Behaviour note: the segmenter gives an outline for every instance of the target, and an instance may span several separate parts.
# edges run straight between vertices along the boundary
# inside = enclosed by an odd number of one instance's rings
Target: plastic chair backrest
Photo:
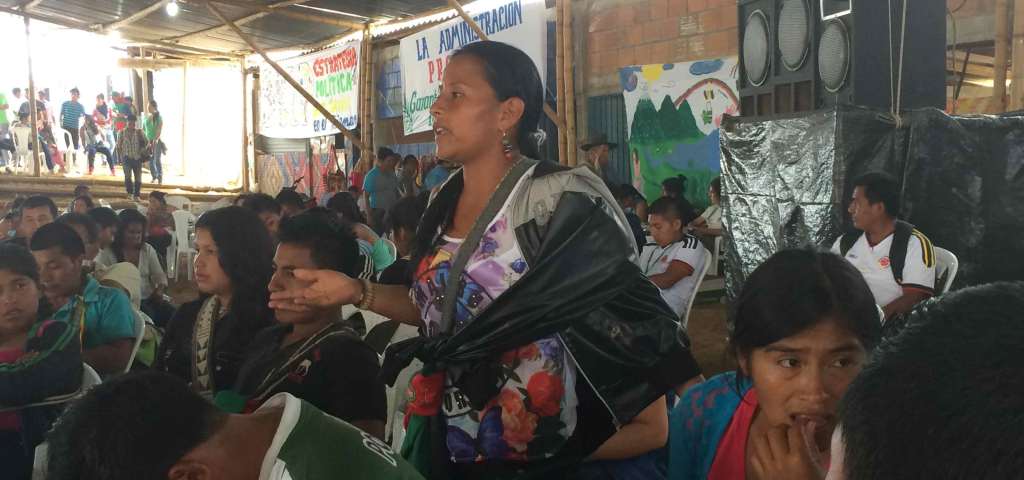
[[[136,331],[136,336],[131,354],[125,368],[126,374],[130,369],[137,355],[143,339],[145,335],[146,321],[145,321],[148,316],[140,311],[132,309],[135,317],[134,327]]]
[[[65,152],[73,150],[73,141],[70,132],[62,128],[57,127],[53,127],[55,135],[54,136],[57,143],[57,149],[61,152]]]
[[[709,268],[713,261],[717,261],[714,255],[705,248],[705,252],[703,265],[699,269],[699,271],[694,272],[695,279],[694,288],[688,301],[684,311],[679,312],[680,322],[680,326],[685,329],[688,324],[688,317],[698,293],[700,286],[708,272]]]
[[[90,388],[103,382],[100,376],[90,365],[83,363],[83,376],[82,383],[79,394],[86,392]]]
[[[936,284],[936,291],[938,295],[948,292],[958,272],[958,258],[951,252],[945,249],[938,247],[933,247],[936,261],[936,281],[943,281],[943,285]]]
[[[175,228],[174,228],[177,239],[177,246],[178,252],[190,252],[194,251],[191,240],[191,235],[197,218],[190,212],[183,210],[177,210],[172,213]]]
[[[187,197],[175,195],[167,196],[165,198],[167,204],[174,207],[179,210],[191,211],[192,207],[192,203]]]
[[[31,142],[30,138],[31,134],[31,127],[23,127],[19,126],[11,129],[17,153],[20,155],[29,155],[29,145]]]
[[[48,472],[47,464],[48,448],[48,442],[44,442],[38,445],[37,445],[34,451],[33,467],[31,480],[46,480]]]
[[[719,276],[719,264],[721,248],[723,237],[721,236],[715,236],[711,253],[711,263],[708,269],[708,274],[714,276]]]

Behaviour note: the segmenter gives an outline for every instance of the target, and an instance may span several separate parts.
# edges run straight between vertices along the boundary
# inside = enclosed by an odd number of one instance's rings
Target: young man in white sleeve
[[[841,254],[860,271],[871,290],[878,305],[882,307],[886,321],[909,312],[916,305],[934,295],[935,277],[935,255],[930,240],[912,225],[897,218],[900,212],[900,198],[899,185],[893,177],[879,172],[870,172],[856,179],[849,211],[857,232],[849,233],[837,239],[832,248],[834,252]]]

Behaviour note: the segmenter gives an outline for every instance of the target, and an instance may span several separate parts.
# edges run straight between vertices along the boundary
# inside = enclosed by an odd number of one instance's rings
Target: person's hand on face
[[[353,304],[359,301],[363,293],[362,283],[342,273],[330,270],[318,270],[296,269],[292,273],[295,279],[308,285],[303,287],[298,283],[279,291],[271,292],[269,307],[276,310],[282,310],[298,312],[307,312],[314,308],[325,308]]]
[[[754,477],[760,480],[823,480],[826,476],[826,455],[818,450],[815,440],[815,430],[818,426],[811,422],[803,422],[796,425],[782,425],[773,427],[763,434],[750,437],[750,444],[754,451],[751,461]]]

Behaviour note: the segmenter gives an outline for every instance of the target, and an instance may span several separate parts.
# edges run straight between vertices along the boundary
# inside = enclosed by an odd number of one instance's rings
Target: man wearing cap
[[[609,153],[611,149],[617,148],[618,144],[609,142],[606,134],[599,133],[592,136],[587,143],[581,146],[582,150],[587,153],[587,158],[581,165],[587,166],[606,183],[611,183],[609,178],[607,169],[609,161]]]

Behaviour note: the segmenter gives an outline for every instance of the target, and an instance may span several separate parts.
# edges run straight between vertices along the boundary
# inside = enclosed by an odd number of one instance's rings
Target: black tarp
[[[755,122],[732,118],[725,122],[721,139],[724,219],[729,241],[726,265],[728,293],[733,298],[744,278],[762,261],[781,248],[810,244],[830,247],[835,239],[852,226],[847,210],[852,180],[867,171],[884,170],[902,181],[902,217],[919,227],[937,246],[952,251],[961,263],[953,288],[1001,280],[1024,280],[1024,115],[955,117],[933,109],[906,112],[899,127],[883,112],[843,106],[837,110],[819,112],[800,118]]]

